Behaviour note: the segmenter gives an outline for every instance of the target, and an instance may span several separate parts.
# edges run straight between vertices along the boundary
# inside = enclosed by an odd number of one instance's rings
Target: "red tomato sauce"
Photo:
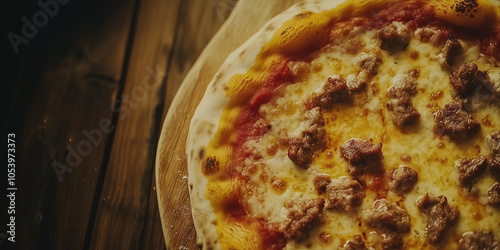
[[[256,136],[263,136],[262,132],[255,131],[254,125],[260,117],[259,110],[261,106],[268,103],[276,94],[277,89],[284,84],[293,84],[294,78],[288,66],[288,60],[284,60],[272,70],[263,87],[256,91],[246,107],[244,107],[238,118],[236,123],[237,135],[236,141],[233,146],[235,151],[234,158],[235,162],[239,162],[243,159],[251,155],[251,153],[242,145],[250,139],[255,139]]]
[[[237,221],[241,221],[245,219],[247,216],[247,211],[238,198],[239,197],[235,197],[235,198],[229,200],[225,203],[224,208],[224,213],[230,217],[231,218]]]
[[[259,219],[260,228],[259,232],[262,242],[262,249],[276,250],[285,248],[286,244],[286,241],[284,237],[283,233],[280,232],[278,226],[267,222],[266,220],[262,219],[260,221]]]

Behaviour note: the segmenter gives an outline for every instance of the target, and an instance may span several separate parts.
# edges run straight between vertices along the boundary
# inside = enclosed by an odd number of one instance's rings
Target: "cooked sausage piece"
[[[404,244],[403,235],[395,232],[391,232],[389,233],[384,233],[381,235],[382,239],[382,249],[387,250],[392,250],[403,249]]]
[[[399,127],[410,125],[417,123],[420,119],[421,115],[413,105],[412,102],[412,97],[417,93],[416,86],[411,77],[407,76],[400,75],[393,78],[392,82],[392,86],[388,89],[387,94],[389,101],[387,105],[390,112],[392,122]]]
[[[444,60],[443,62],[444,66],[446,66],[450,67],[454,65],[457,59],[463,52],[463,48],[459,41],[451,35],[450,37],[446,42],[441,52],[441,56],[442,56]]]
[[[393,202],[383,199],[375,201],[372,207],[372,209],[364,212],[364,220],[368,227],[373,228],[382,238],[382,247],[385,249],[400,249],[404,246],[403,236],[410,231],[411,225],[410,217],[407,211]]]
[[[324,126],[321,113],[318,107],[305,112],[304,116],[308,124],[309,122],[309,128],[302,132],[300,138],[294,138],[290,140],[290,146],[288,152],[288,158],[298,166],[302,168],[308,168],[313,159],[315,151],[323,147],[326,143],[326,137],[327,139],[326,131],[323,126]]]
[[[400,51],[407,47],[410,41],[411,34],[408,28],[404,24],[395,21],[379,30],[378,35],[379,39],[381,42],[380,47],[384,50],[391,52],[395,52]]]
[[[500,206],[500,183],[498,182],[496,182],[490,187],[488,191],[488,195],[489,203],[494,206]]]
[[[493,91],[492,84],[487,73],[479,70],[477,65],[473,63],[471,64],[464,63],[457,69],[450,74],[449,79],[452,86],[454,90],[457,95],[463,98],[474,94],[478,90],[484,90],[492,92]]]
[[[288,213],[287,215],[287,219],[284,223],[283,231],[286,239],[292,239],[299,242],[307,238],[309,234],[310,230],[319,225],[320,219],[324,206],[324,199],[318,198],[314,199],[305,199],[293,200],[287,203],[285,207]]]
[[[487,143],[490,149],[490,154],[491,158],[489,161],[489,169],[491,174],[496,180],[500,182],[500,131],[496,131],[487,135],[486,138]]]
[[[326,197],[328,202],[326,208],[328,209],[346,211],[350,211],[353,207],[361,205],[363,199],[365,195],[363,188],[358,181],[343,176],[338,179],[333,179],[326,188]]]
[[[480,230],[478,231],[473,231],[464,233],[459,241],[459,250],[496,250],[500,249],[500,241],[496,240],[492,232],[484,230]]]
[[[472,118],[472,117],[464,108],[464,102],[456,103],[458,102],[450,102],[442,109],[437,111],[434,115],[435,119],[435,133],[442,135],[449,135],[450,137],[458,139],[467,137],[477,132],[480,128],[480,124]]]
[[[364,88],[367,84],[368,80],[369,77],[367,72],[366,71],[362,71],[357,74],[351,74],[347,75],[346,80],[346,84],[350,95],[353,96],[353,94],[357,93],[364,89]]]
[[[446,196],[434,196],[427,194],[417,200],[417,205],[421,212],[423,212],[427,217],[426,236],[427,240],[433,244],[439,243],[442,239],[447,230],[456,222],[459,216],[459,212],[457,208],[448,204]]]
[[[293,163],[302,168],[308,168],[313,159],[314,154],[316,150],[324,145],[324,140],[326,136],[326,132],[324,128],[316,124],[315,124],[303,133],[301,138],[296,138],[290,142],[290,147],[288,151],[288,156]]]
[[[492,158],[496,158],[500,157],[500,131],[496,131],[487,135],[486,138],[488,145],[490,148],[490,154]]]
[[[462,158],[457,160],[455,164],[460,174],[459,181],[462,186],[469,186],[473,184],[480,176],[485,170],[488,165],[488,161],[485,156],[481,156],[476,158]]]
[[[489,167],[490,173],[496,180],[500,182],[500,157],[495,157],[497,158],[491,159],[489,161]]]
[[[372,76],[373,76],[377,75],[379,66],[382,62],[382,59],[379,57],[373,54],[365,54],[361,59],[359,62],[359,66],[364,70],[370,74]]]
[[[403,194],[408,192],[412,190],[413,187],[418,180],[418,175],[416,171],[409,167],[405,165],[399,165],[398,168],[393,171],[391,177],[391,181],[389,184],[390,189],[395,192],[399,194]]]
[[[367,172],[376,172],[382,169],[383,154],[382,153],[382,143],[373,144],[367,141],[362,139],[355,138],[347,141],[340,147],[340,151],[343,158],[349,163],[348,170],[351,175],[356,176],[361,175]]]
[[[365,244],[365,243],[362,238],[361,235],[354,235],[352,240],[347,241],[340,249],[341,250],[368,250],[368,249]]]
[[[398,232],[405,233],[409,232],[411,225],[409,216],[407,212],[404,208],[400,207],[395,203],[384,199],[380,199],[375,201],[371,209],[372,210],[365,211],[365,220],[367,225],[372,228],[377,229],[384,231]]]
[[[313,93],[312,98],[312,103],[316,106],[320,107],[324,109],[328,109],[332,108],[335,104],[340,103],[348,103],[352,101],[352,98],[345,79],[339,75],[327,77],[326,81],[319,93]]]
[[[330,183],[332,179],[331,178],[329,175],[325,174],[316,174],[316,175],[313,181],[315,189],[318,194],[322,194],[326,192],[327,187]]]

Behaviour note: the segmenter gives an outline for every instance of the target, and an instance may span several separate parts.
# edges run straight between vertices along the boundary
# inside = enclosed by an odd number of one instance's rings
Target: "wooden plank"
[[[178,32],[176,37],[174,52],[168,77],[164,113],[164,117],[180,85],[190,69],[205,47],[213,36],[219,29],[229,15],[236,4],[238,0],[219,0],[209,1],[189,0],[183,2],[179,11],[180,15]],[[224,43],[219,46],[226,46]]]
[[[16,245],[18,249],[83,249],[86,241],[87,225],[92,219],[91,214],[95,191],[102,163],[106,156],[106,147],[112,128],[111,119],[114,113],[110,108],[117,95],[119,77],[121,73],[133,8],[132,1],[112,1],[102,2],[94,0],[82,2],[69,2],[65,5],[60,5],[58,11],[19,52],[20,61],[15,83],[18,87],[18,93],[9,127],[17,136],[17,178]],[[23,15],[30,18],[37,13],[41,13],[42,9],[33,3]],[[20,33],[22,24],[20,15],[14,21],[19,20],[19,25],[15,31]],[[60,170],[68,170],[58,177],[54,168]]]
[[[165,119],[158,148],[156,168],[158,199],[160,210],[160,216],[162,220],[166,243],[171,249],[194,249],[196,244],[196,236],[193,226],[187,186],[187,166],[185,156],[185,142],[189,127],[189,123],[195,109],[202,97],[208,84],[227,56],[259,29],[271,18],[297,1],[240,0],[227,20],[203,51],[186,76],[173,100]],[[169,83],[173,79],[169,78]]]
[[[90,249],[138,249],[141,245],[149,249],[165,247],[161,241],[156,244],[148,245],[147,239],[158,237],[158,224],[152,221],[157,213],[156,206],[156,194],[152,186],[154,162],[161,122],[161,111],[163,106],[165,77],[169,55],[173,44],[178,12],[179,1],[142,0],[139,5],[132,52],[124,89],[121,99],[121,109],[103,187],[97,212],[90,245]]]
[[[153,174],[151,182],[151,187],[147,212],[144,229],[143,233],[141,237],[142,241],[140,248],[145,250],[154,249],[165,249],[166,247],[163,235],[160,216],[158,206],[156,186],[154,185],[156,176]]]

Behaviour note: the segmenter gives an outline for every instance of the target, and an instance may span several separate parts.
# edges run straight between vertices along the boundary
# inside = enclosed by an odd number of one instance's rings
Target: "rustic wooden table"
[[[156,150],[162,123],[176,92],[185,76],[204,47],[229,15],[237,0],[135,0],[83,1],[69,0],[23,1],[11,0],[0,3],[2,49],[0,53],[0,69],[2,73],[2,156],[7,157],[8,137],[15,141],[15,159],[15,178],[12,186],[7,186],[7,159],[5,159],[2,177],[2,197],[14,191],[15,243],[8,241],[11,216],[8,212],[9,201],[2,199],[0,209],[0,249],[155,249],[166,249],[159,215],[154,172]]]

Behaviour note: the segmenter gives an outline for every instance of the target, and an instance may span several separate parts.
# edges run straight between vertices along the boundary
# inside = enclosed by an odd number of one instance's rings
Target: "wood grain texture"
[[[8,117],[5,131],[16,133],[17,155],[17,234],[16,243],[11,245],[0,238],[0,249],[165,249],[158,209],[153,168],[165,97],[164,73],[169,66],[178,20],[179,1],[140,0],[110,1],[102,2],[91,0],[83,2],[72,1],[60,7],[58,11],[28,44],[22,46],[18,56],[12,51],[1,51],[2,59],[11,58],[7,67],[3,59],[0,68],[6,74],[5,81],[11,83],[4,94],[13,95],[6,99]],[[20,33],[21,25],[15,26],[22,16],[29,17],[40,9],[36,1],[11,2],[7,5],[15,8],[15,12],[8,16],[9,25],[7,30]],[[61,173],[61,183],[53,170],[53,165],[68,172]],[[7,222],[6,212],[0,215],[3,233]],[[122,108],[113,108],[117,102]],[[102,132],[103,123],[107,130]],[[10,52],[8,57],[2,56]]]
[[[88,224],[92,219],[91,214],[99,171],[105,157],[108,134],[104,132],[92,142],[86,134],[100,128],[102,120],[111,121],[113,113],[110,107],[116,98],[127,39],[130,29],[132,8],[131,1],[110,1],[103,3],[96,1],[87,1],[86,3],[72,2],[60,7],[58,14],[25,45],[20,53],[21,60],[16,72],[15,82],[8,83],[18,86],[18,95],[13,106],[12,116],[9,125],[10,131],[17,134],[17,174],[18,178],[16,243],[17,249],[84,249]],[[54,166],[60,171],[65,170],[58,179]],[[34,11],[39,11],[39,7],[35,4]],[[31,11],[23,14],[30,17]],[[107,39],[101,40],[104,35]]]
[[[211,1],[187,0],[182,2],[179,9],[179,17],[174,48],[168,73],[164,112],[164,118],[177,91],[183,80],[194,63],[210,40],[220,28],[236,4],[238,0],[219,0]]]
[[[186,139],[188,132],[190,120],[205,91],[206,87],[227,56],[257,31],[274,16],[298,1],[291,0],[285,1],[278,1],[256,0],[252,1],[240,0],[229,17],[207,46],[189,71],[176,94],[167,113],[162,130],[157,152],[156,171],[159,207],[167,248],[172,249],[194,249],[196,245],[196,235],[193,225],[187,185],[187,165],[185,155]]]
[[[165,249],[166,247],[162,231],[161,219],[159,213],[158,203],[157,198],[157,190],[155,184],[155,179],[156,177],[154,173],[152,176],[150,190],[148,205],[145,219],[143,232],[141,236],[142,241],[140,245],[140,249],[148,250],[151,249]]]
[[[144,233],[154,229],[144,227],[155,227],[154,218],[159,218],[147,212],[156,212],[156,194],[152,186],[152,175],[154,167],[154,159],[161,122],[161,113],[164,95],[166,71],[169,55],[172,49],[174,40],[174,33],[177,23],[179,1],[142,0],[139,5],[130,61],[125,78],[125,84],[123,94],[120,98],[120,111],[117,121],[117,126],[106,174],[94,225],[90,245],[91,249],[137,249],[145,245],[149,250],[153,247],[162,247],[162,242],[154,244],[149,244],[148,237],[143,237]]]

